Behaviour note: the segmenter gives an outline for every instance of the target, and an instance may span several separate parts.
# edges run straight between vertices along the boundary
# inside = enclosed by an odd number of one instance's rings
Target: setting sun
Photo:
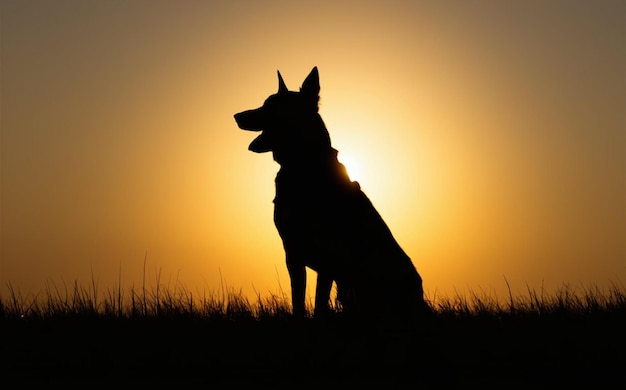
[[[349,155],[344,154],[339,151],[338,156],[339,161],[345,166],[348,172],[349,176],[352,181],[356,181],[358,182],[362,181],[363,174],[360,163]]]

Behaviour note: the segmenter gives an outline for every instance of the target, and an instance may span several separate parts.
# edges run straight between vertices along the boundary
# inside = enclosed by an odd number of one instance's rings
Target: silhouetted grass
[[[309,318],[299,321],[292,319],[289,298],[282,292],[249,300],[240,291],[224,287],[212,293],[193,293],[181,285],[163,286],[158,279],[154,286],[124,289],[118,286],[101,292],[93,279],[88,285],[49,282],[42,293],[24,296],[9,284],[7,297],[0,298],[0,323],[3,335],[1,368],[3,376],[18,376],[22,381],[26,379],[84,376],[114,379],[127,378],[193,380],[208,384],[242,384],[299,386],[297,380],[323,384],[327,379],[352,384],[379,384],[387,386],[411,384],[458,386],[500,384],[507,388],[535,385],[574,383],[609,384],[625,365],[626,288],[616,283],[608,289],[565,286],[551,294],[528,289],[528,295],[501,300],[483,293],[458,294],[450,298],[442,297],[432,302],[433,315],[413,325],[385,324],[345,319],[339,310],[322,320]]]
[[[614,314],[623,315],[626,310],[626,290],[623,285],[612,283],[608,289],[602,290],[595,286],[586,287],[581,284],[577,289],[569,285],[565,285],[551,294],[547,294],[543,289],[539,294],[534,289],[527,288],[528,295],[513,297],[510,293],[508,301],[504,302],[486,293],[478,294],[470,291],[469,296],[458,294],[451,298],[440,298],[436,304],[436,309],[441,316],[473,318],[480,317],[501,319],[510,318],[559,317],[591,317],[597,315],[609,315]]]
[[[166,318],[181,318],[190,317],[207,320],[226,319],[235,321],[241,319],[261,321],[268,319],[285,319],[290,317],[291,310],[289,298],[284,292],[262,296],[258,293],[256,300],[252,302],[240,291],[227,287],[215,292],[195,294],[179,284],[172,288],[158,283],[149,288],[145,286],[124,290],[120,287],[107,290],[101,294],[94,280],[86,287],[75,281],[69,285],[63,282],[60,286],[50,281],[42,292],[34,295],[24,296],[11,285],[7,285],[9,293],[7,298],[0,297],[0,319],[5,320],[39,320],[61,318],[101,318],[105,319]],[[485,293],[478,294],[472,291],[467,295],[458,293],[452,297],[440,297],[431,304],[436,316],[443,319],[462,318],[489,318],[493,319],[561,316],[566,317],[588,317],[598,315],[623,315],[626,310],[626,289],[622,285],[614,283],[608,289],[602,290],[595,286],[585,287],[581,285],[576,289],[569,285],[565,285],[551,294],[528,289],[528,295],[515,297],[510,295],[507,302]],[[313,308],[308,307],[309,318]],[[339,315],[340,309],[335,308],[335,312]]]
[[[72,285],[49,283],[42,293],[25,296],[8,284],[9,298],[0,298],[0,318],[6,321],[19,319],[23,321],[48,320],[63,318],[141,319],[192,318],[207,320],[261,320],[271,318],[284,318],[290,316],[291,311],[288,299],[284,294],[279,295],[259,296],[254,303],[244,296],[242,292],[230,289],[222,291],[195,295],[183,286],[177,286],[171,290],[160,285],[149,289],[143,287],[139,289],[132,287],[125,292],[121,289],[107,290],[101,297],[95,284],[84,287],[75,282]]]

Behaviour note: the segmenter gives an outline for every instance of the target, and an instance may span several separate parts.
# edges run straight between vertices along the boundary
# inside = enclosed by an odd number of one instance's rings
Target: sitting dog
[[[318,273],[316,290],[314,316],[321,316],[329,311],[330,294],[333,280],[337,287],[337,299],[343,312],[357,316],[412,317],[431,310],[423,297],[422,280],[411,260],[396,241],[385,223],[357,182],[351,181],[345,167],[337,159],[337,150],[332,147],[329,134],[318,110],[320,84],[318,70],[315,66],[303,82],[299,92],[289,91],[278,71],[278,92],[268,97],[261,107],[237,113],[234,117],[240,129],[261,132],[249,145],[249,150],[258,153],[272,152],[274,160],[281,166],[275,179],[276,193],[274,200],[274,222],[283,243],[291,285],[293,314],[299,318],[305,315],[306,266]]]

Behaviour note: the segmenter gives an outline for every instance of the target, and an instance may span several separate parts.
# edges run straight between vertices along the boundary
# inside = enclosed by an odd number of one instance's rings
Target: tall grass
[[[435,305],[438,312],[444,317],[479,317],[483,316],[500,318],[509,317],[519,317],[576,316],[588,316],[605,313],[626,313],[626,289],[622,284],[612,283],[608,288],[602,289],[596,286],[573,286],[567,283],[552,293],[548,293],[542,288],[540,292],[527,287],[527,295],[514,296],[509,292],[508,300],[502,300],[492,295],[471,291],[466,295],[458,294],[452,297],[444,297],[439,299]]]
[[[24,295],[8,283],[8,296],[0,298],[0,319],[38,319],[84,317],[119,319],[140,318],[195,318],[215,320],[261,320],[286,318],[290,316],[291,308],[289,297],[283,292],[263,296],[257,294],[256,299],[251,301],[239,290],[223,286],[217,291],[194,293],[178,282],[174,286],[163,285],[158,275],[154,286],[146,286],[145,278],[141,286],[124,289],[119,285],[101,292],[97,283],[93,278],[86,286],[75,281],[71,284],[63,281],[59,284],[49,281],[41,293]],[[514,297],[511,293],[505,302],[495,296],[471,291],[467,294],[458,293],[451,297],[441,297],[431,300],[433,311],[439,318],[499,318],[565,316],[589,316],[607,314],[617,314],[626,315],[626,289],[622,284],[612,283],[608,289],[601,289],[595,286],[577,286],[565,285],[551,294],[542,290],[538,292],[529,288],[526,295]],[[310,317],[312,309],[309,305],[308,312]]]
[[[178,378],[196,379],[222,386],[239,383],[276,385],[276,380],[284,380],[290,389],[317,379],[320,385],[326,385],[326,375],[339,375],[346,383],[392,389],[391,382],[399,388],[444,388],[464,388],[500,380],[504,383],[525,384],[514,388],[547,388],[546,376],[561,388],[565,382],[579,386],[585,381],[596,388],[620,379],[625,363],[626,288],[615,283],[607,289],[566,285],[552,293],[528,289],[525,295],[502,300],[486,293],[470,293],[432,299],[433,316],[410,326],[345,319],[338,310],[326,320],[292,320],[289,298],[283,292],[248,299],[241,291],[223,286],[212,292],[193,292],[181,284],[162,284],[158,276],[156,283],[149,287],[144,280],[139,287],[101,289],[94,280],[87,284],[49,282],[41,293],[23,295],[9,283],[7,297],[0,297],[0,328],[5,331],[0,358],[0,373],[21,379],[85,376],[119,378]],[[299,376],[302,382],[290,382],[293,375]]]
[[[36,294],[24,295],[8,283],[8,297],[0,297],[0,319],[42,319],[78,317],[123,318],[192,318],[241,320],[285,317],[292,311],[285,294],[262,296],[258,295],[256,301],[251,301],[240,291],[230,288],[212,292],[194,293],[178,283],[174,287],[164,286],[159,283],[152,287],[141,286],[139,289],[133,286],[127,289],[117,286],[101,293],[96,283],[91,283],[84,287],[76,281],[70,284],[63,281],[60,285],[49,281],[43,291]]]

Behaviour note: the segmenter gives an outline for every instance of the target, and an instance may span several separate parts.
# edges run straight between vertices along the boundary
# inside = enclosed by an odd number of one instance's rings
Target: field
[[[25,297],[10,287],[8,296],[0,299],[0,324],[2,334],[0,371],[4,381],[10,383],[14,380],[22,386],[33,384],[78,384],[164,386],[192,385],[237,387],[241,385],[274,388],[355,388],[366,385],[376,388],[539,388],[592,385],[596,388],[623,388],[626,383],[626,292],[620,284],[606,290],[566,286],[550,295],[529,290],[523,298],[510,296],[503,302],[488,296],[473,294],[440,299],[432,303],[434,315],[414,325],[353,321],[342,316],[339,309],[329,319],[291,319],[288,298],[283,294],[260,297],[252,303],[236,291],[226,290],[207,296],[197,296],[182,288],[142,288],[123,291],[119,288],[100,293],[95,283],[85,287],[74,285],[50,285],[41,295]]]

